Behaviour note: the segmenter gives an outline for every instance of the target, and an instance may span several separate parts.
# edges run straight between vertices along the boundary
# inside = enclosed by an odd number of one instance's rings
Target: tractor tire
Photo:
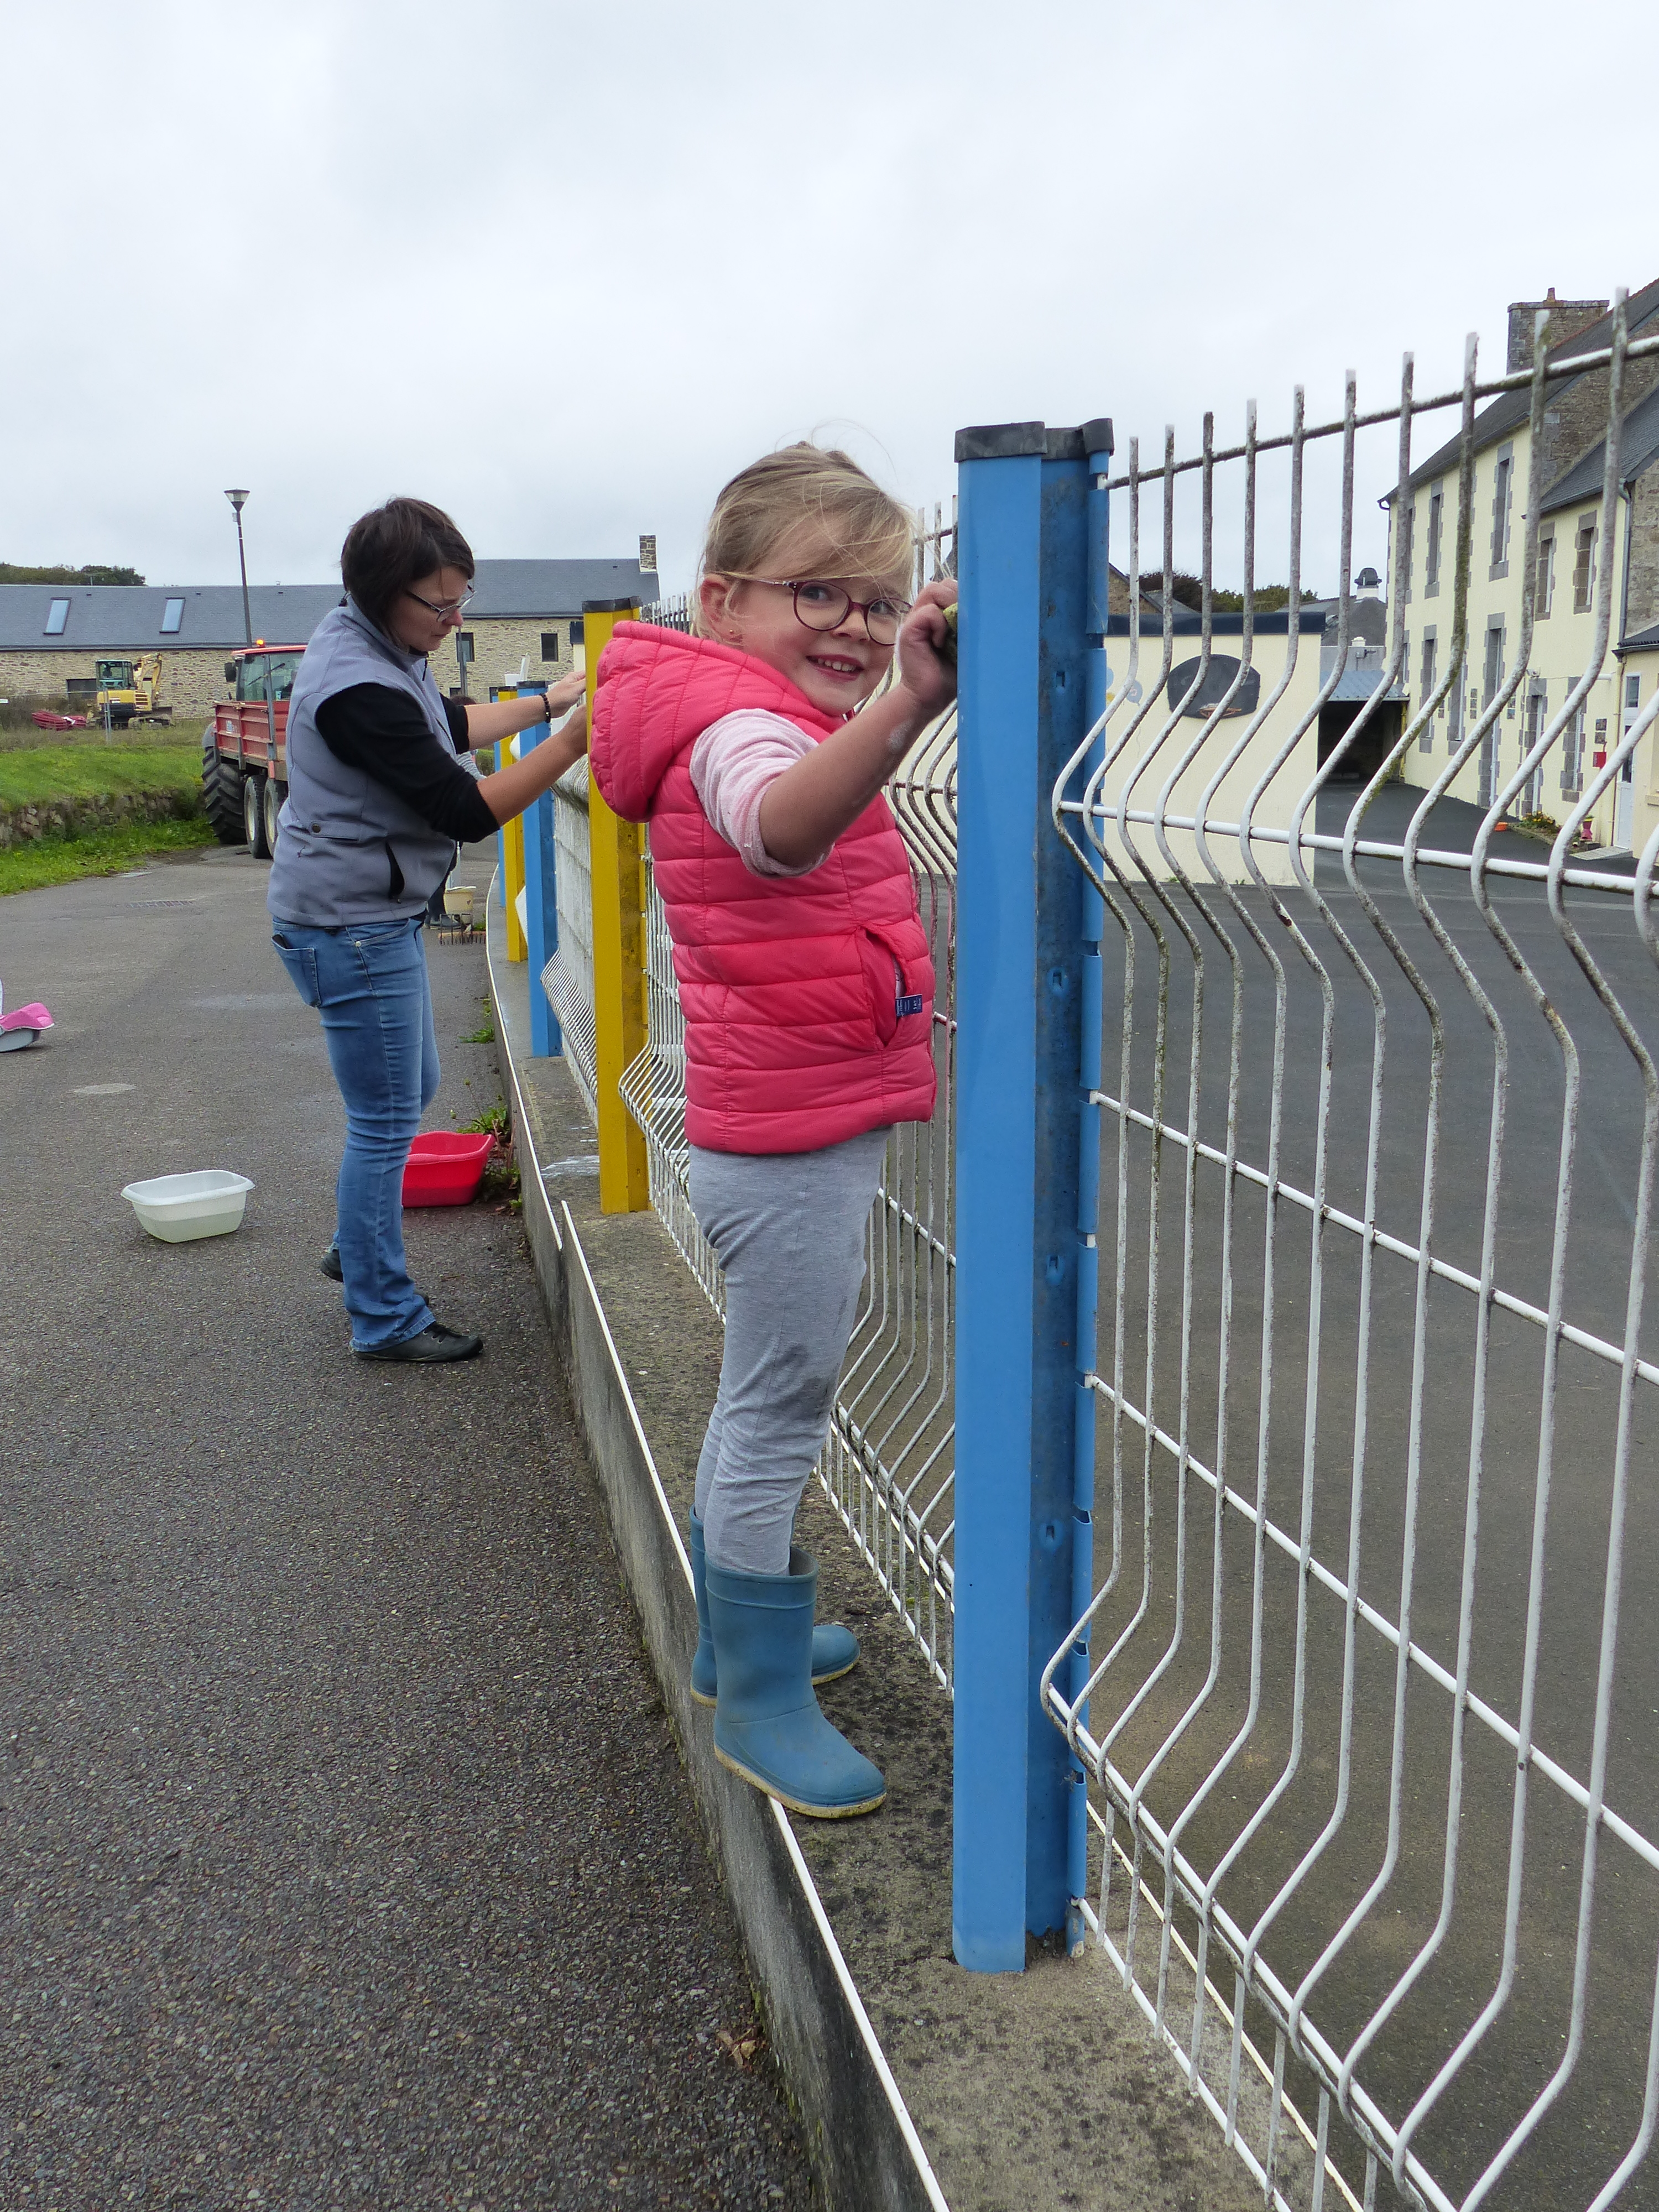
[[[246,840],[241,787],[242,779],[235,763],[210,746],[204,746],[202,776],[204,811],[220,844],[240,847]]]
[[[262,821],[265,846],[270,855],[274,858],[276,850],[279,833],[278,816],[287,796],[287,787],[269,775],[263,781]]]
[[[242,788],[243,838],[254,859],[269,860],[271,854],[267,842],[264,799],[267,780],[263,773],[254,773],[245,776]]]

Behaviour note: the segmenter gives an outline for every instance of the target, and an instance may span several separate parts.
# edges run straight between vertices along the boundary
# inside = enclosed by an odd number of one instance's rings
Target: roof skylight
[[[185,603],[183,596],[168,597],[165,603],[161,626],[161,635],[176,635],[180,629]]]
[[[61,635],[64,630],[70,603],[68,598],[53,598],[50,603],[45,626],[45,635]]]

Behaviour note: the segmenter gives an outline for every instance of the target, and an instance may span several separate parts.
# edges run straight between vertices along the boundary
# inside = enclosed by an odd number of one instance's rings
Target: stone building
[[[1607,369],[1594,368],[1550,381],[1536,475],[1541,486],[1533,633],[1527,668],[1501,720],[1451,787],[1451,795],[1485,805],[1501,788],[1592,661],[1598,580],[1611,578],[1612,645],[1603,672],[1516,808],[1562,817],[1640,702],[1630,695],[1653,681],[1647,656],[1620,651],[1659,623],[1659,356],[1626,363],[1614,526],[1602,543],[1601,506],[1606,468]],[[1445,699],[1401,764],[1406,780],[1425,787],[1436,781],[1468,727],[1507,680],[1522,626],[1527,495],[1533,476],[1528,390],[1502,392],[1476,415],[1471,570],[1465,657]],[[1458,441],[1452,437],[1413,471],[1405,514],[1391,512],[1391,529],[1406,528],[1407,684],[1413,713],[1443,683],[1453,629],[1452,592],[1458,531]],[[1605,300],[1557,301],[1553,289],[1543,301],[1517,302],[1510,308],[1508,371],[1532,367],[1534,317],[1545,312],[1544,344],[1564,363],[1607,348],[1613,327]],[[1627,851],[1659,803],[1659,763],[1650,735],[1629,779],[1600,802],[1593,823],[1599,843]],[[1659,335],[1659,282],[1630,295],[1627,322],[1632,337]]]
[[[0,697],[75,702],[91,698],[99,659],[159,653],[162,660],[161,700],[177,720],[204,716],[227,692],[226,656],[246,642],[240,586],[57,586],[0,584]],[[659,596],[656,574],[624,559],[481,560],[460,640],[469,662],[469,695],[485,699],[490,687],[519,676],[547,681],[569,671],[580,647],[583,601],[637,596],[646,604]],[[249,603],[254,638],[270,644],[302,645],[340,595],[339,585],[250,586]],[[449,692],[461,683],[453,636],[431,663],[440,687]]]

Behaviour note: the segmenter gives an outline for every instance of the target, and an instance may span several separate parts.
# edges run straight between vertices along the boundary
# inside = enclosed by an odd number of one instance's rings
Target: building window
[[[568,625],[568,639],[571,646],[583,643],[585,639],[585,618],[579,616],[570,619]]]
[[[1506,450],[1497,459],[1494,469],[1493,517],[1492,546],[1492,578],[1496,579],[1507,574],[1507,554],[1510,530],[1513,469],[1512,452]]]
[[[1591,606],[1595,579],[1595,544],[1596,530],[1595,515],[1580,518],[1577,529],[1575,550],[1574,589],[1575,612],[1588,611]]]
[[[1425,710],[1432,696],[1436,684],[1437,636],[1433,629],[1425,631],[1422,641],[1418,707],[1420,714]],[[1432,748],[1432,718],[1425,721],[1419,740],[1419,750],[1427,752]]]
[[[1539,619],[1547,618],[1550,613],[1553,601],[1554,539],[1552,531],[1540,537],[1538,547],[1535,586],[1534,617]]]
[[[1626,680],[1626,706],[1628,710],[1634,710],[1638,707],[1640,694],[1640,678],[1637,675],[1629,675]]]
[[[1405,580],[1403,599],[1408,603],[1413,596],[1413,580],[1412,568],[1414,544],[1415,507],[1407,506],[1401,517],[1403,568]]]
[[[556,662],[562,657],[559,632],[556,631],[541,633],[541,657],[544,662]]]
[[[62,635],[64,630],[70,603],[67,598],[53,598],[50,603],[43,633],[47,635]]]
[[[169,597],[165,602],[161,628],[161,635],[177,635],[180,629],[185,604],[184,597]]]
[[[1443,487],[1436,485],[1430,495],[1425,582],[1426,592],[1437,591],[1440,574],[1443,510]]]
[[[1496,696],[1502,679],[1504,647],[1504,631],[1501,620],[1492,622],[1486,634],[1482,706],[1490,705]],[[1472,694],[1471,712],[1474,711]]]
[[[1563,739],[1560,788],[1564,796],[1577,797],[1580,790],[1584,731],[1584,709],[1582,703],[1571,719]],[[1577,687],[1577,678],[1567,686],[1569,692]]]

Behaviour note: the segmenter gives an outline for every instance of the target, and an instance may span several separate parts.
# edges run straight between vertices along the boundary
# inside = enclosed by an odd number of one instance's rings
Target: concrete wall
[[[1284,674],[1286,648],[1293,641],[1298,648],[1288,686],[1237,764],[1224,776],[1207,809],[1210,821],[1237,823],[1249,793],[1311,708],[1320,682],[1320,637],[1310,630],[1295,636],[1258,636],[1252,661],[1261,678],[1261,699],[1267,700]],[[1152,811],[1163,787],[1200,732],[1204,717],[1183,715],[1160,746],[1158,741],[1170,712],[1161,694],[1121,756],[1107,770],[1100,789],[1104,805],[1113,806],[1131,782],[1130,811]],[[1286,827],[1296,801],[1315,775],[1317,762],[1317,728],[1310,727],[1300,738],[1252,817],[1259,828]],[[1248,728],[1249,717],[1224,719],[1176,783],[1167,808],[1168,815],[1193,817],[1208,781]],[[1177,863],[1200,885],[1212,880],[1191,831],[1173,830],[1166,839]],[[1249,879],[1237,839],[1212,834],[1208,840],[1212,855],[1228,881]],[[1255,858],[1269,882],[1292,881],[1287,844],[1255,843]],[[1150,827],[1131,826],[1134,844],[1154,875],[1168,879],[1171,874]],[[1196,635],[1184,633],[1174,641],[1176,669],[1200,652]],[[1108,848],[1133,877],[1135,869],[1115,827],[1106,832]],[[1107,727],[1108,754],[1118,741],[1130,710],[1126,706]],[[1223,635],[1214,640],[1214,653],[1237,658],[1238,638]],[[1114,663],[1127,661],[1127,641],[1114,637],[1109,650]],[[1151,647],[1152,678],[1158,675],[1159,646]],[[1142,669],[1146,669],[1149,647],[1142,641]]]
[[[1655,725],[1640,742],[1632,765],[1633,808],[1632,849],[1639,855],[1659,827],[1659,725]],[[1634,678],[1638,694],[1634,707],[1626,702],[1621,708],[1620,728],[1626,727],[1647,708],[1659,685],[1659,647],[1626,656],[1622,663],[1620,699],[1624,702],[1627,683]]]

